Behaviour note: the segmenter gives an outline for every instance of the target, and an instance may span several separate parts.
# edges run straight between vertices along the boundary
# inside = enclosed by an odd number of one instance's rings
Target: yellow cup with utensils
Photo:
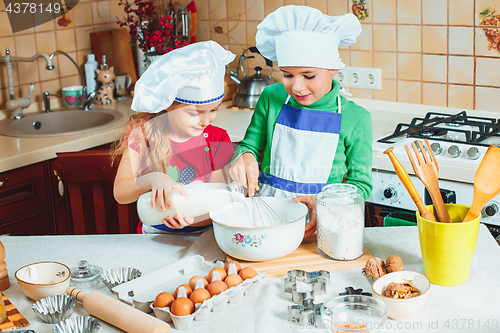
[[[450,286],[459,285],[465,283],[468,279],[477,238],[481,215],[477,216],[474,220],[466,222],[462,222],[470,207],[465,205],[451,204],[445,204],[447,210],[453,223],[446,223],[430,221],[421,217],[419,211],[416,212],[421,250],[425,272],[431,283],[446,286]],[[434,214],[434,206],[431,205],[426,207]]]

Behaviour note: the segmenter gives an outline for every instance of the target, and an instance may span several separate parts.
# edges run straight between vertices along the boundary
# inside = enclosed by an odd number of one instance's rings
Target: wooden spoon
[[[393,151],[394,147],[390,147],[390,148],[383,152],[388,155],[390,159],[399,178],[400,179],[410,195],[412,199],[415,203],[422,217],[428,220],[436,222],[436,220],[432,212],[428,210],[422,201],[408,174],[400,162],[395,155]]]
[[[500,192],[500,173],[498,170],[500,167],[500,148],[492,145],[490,145],[485,155],[476,172],[474,182],[474,195],[472,204],[464,220],[464,222],[470,221],[476,218],[486,203],[494,197]]]

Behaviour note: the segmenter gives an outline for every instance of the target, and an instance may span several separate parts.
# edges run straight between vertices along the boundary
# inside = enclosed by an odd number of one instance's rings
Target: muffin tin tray
[[[156,317],[167,322],[173,322],[176,329],[187,329],[192,326],[193,320],[204,320],[208,319],[210,312],[220,312],[225,311],[228,303],[236,303],[241,301],[242,297],[252,295],[257,282],[261,281],[268,274],[264,273],[260,273],[252,279],[248,279],[236,287],[232,287],[218,295],[214,296],[200,304],[197,304],[193,314],[185,316],[176,316],[171,313],[169,308],[154,308],[152,303],[158,294],[165,291],[172,293],[179,284],[187,284],[190,278],[195,275],[206,276],[214,267],[224,267],[223,261],[211,262],[207,262],[202,256],[197,255],[190,256],[126,283],[117,286],[112,289],[121,301],[131,305],[140,310],[147,313],[154,311]]]

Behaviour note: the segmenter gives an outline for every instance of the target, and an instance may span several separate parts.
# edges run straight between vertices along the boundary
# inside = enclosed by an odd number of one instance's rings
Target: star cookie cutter
[[[328,286],[330,283],[330,272],[322,270],[309,272],[301,270],[291,270],[287,272],[287,276],[284,281],[284,288],[286,293],[292,293],[292,301],[297,304],[301,304],[305,299],[314,299],[314,295],[320,295],[328,293]],[[303,282],[309,285],[309,290],[301,291],[297,291],[297,281]]]

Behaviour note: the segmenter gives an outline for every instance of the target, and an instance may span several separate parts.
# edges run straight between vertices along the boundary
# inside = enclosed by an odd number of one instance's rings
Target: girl
[[[150,66],[136,83],[132,109],[139,112],[129,119],[126,130],[115,151],[115,155],[123,154],[117,172],[114,185],[114,197],[121,204],[134,202],[144,193],[151,191],[151,203],[154,208],[157,204],[162,210],[173,207],[171,190],[175,188],[182,194],[186,194],[180,185],[199,182],[225,182],[227,177],[224,173],[224,168],[229,162],[234,152],[228,135],[224,129],[209,125],[215,118],[224,93],[225,66],[233,60],[236,56],[213,41],[195,43],[167,53]],[[204,217],[189,217],[176,215],[167,217],[163,225],[155,226],[142,225],[142,232],[147,233],[202,231],[210,226],[210,221]]]
[[[298,202],[304,202],[310,209],[310,221],[306,226],[305,238],[313,233],[316,225],[315,196],[327,184],[344,182],[356,185],[360,194],[366,199],[371,193],[372,133],[371,115],[363,108],[339,95],[341,85],[332,78],[343,66],[338,51],[339,44],[346,45],[354,44],[361,31],[360,23],[354,15],[348,14],[338,17],[325,16],[319,10],[303,6],[285,6],[268,15],[259,25],[256,37],[257,47],[263,56],[277,63],[283,75],[283,82],[266,87],[260,97],[244,139],[240,142],[230,172],[232,178],[248,187],[249,197],[260,189],[260,195],[288,197]],[[262,157],[260,173],[257,163]]]

